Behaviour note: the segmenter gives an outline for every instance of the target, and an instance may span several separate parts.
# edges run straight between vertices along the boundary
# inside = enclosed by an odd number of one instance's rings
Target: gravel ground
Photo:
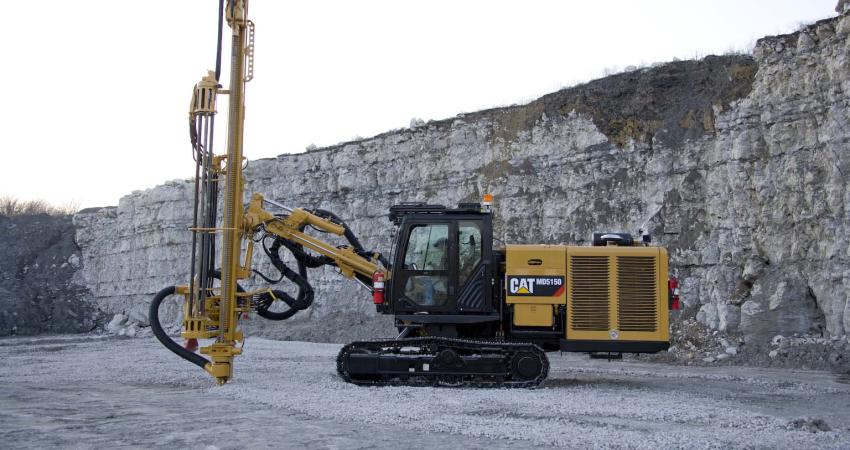
[[[421,388],[363,388],[344,383],[335,374],[334,359],[340,345],[250,339],[236,365],[236,379],[221,388],[198,369],[168,352],[152,339],[76,336],[0,339],[0,357],[6,369],[0,373],[0,440],[6,448],[103,448],[357,448],[439,447],[448,448],[568,447],[575,448],[850,448],[850,381],[827,372],[731,367],[690,367],[644,362],[611,362],[587,359],[584,355],[550,354],[552,369],[544,388],[532,390]]]

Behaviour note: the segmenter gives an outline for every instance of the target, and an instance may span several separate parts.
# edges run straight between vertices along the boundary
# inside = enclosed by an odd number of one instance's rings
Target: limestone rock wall
[[[822,21],[794,34],[761,39],[753,56],[709,57],[700,61],[676,62],[608,77],[542,97],[527,105],[477,112],[311,152],[253,161],[248,165],[246,192],[258,192],[287,205],[329,209],[347,220],[366,246],[390,253],[393,229],[386,216],[390,204],[415,200],[447,204],[477,200],[485,191],[496,195],[496,238],[509,243],[586,243],[592,231],[648,231],[671,252],[671,266],[683,282],[684,314],[722,331],[740,333],[753,342],[763,342],[776,334],[815,333],[838,337],[850,331],[850,248],[850,219],[848,94],[850,90],[850,16]],[[191,184],[174,182],[122,198],[118,207],[80,212],[74,219],[83,263],[76,280],[88,288],[100,308],[145,321],[147,302],[164,285],[187,282]],[[314,307],[285,323],[250,323],[248,333],[319,340],[339,340],[392,333],[387,317],[376,318],[367,293],[327,268],[312,274],[318,297]],[[256,260],[261,270],[270,271],[260,250]]]
[[[694,266],[690,280],[695,295],[703,304],[700,319],[719,328],[738,326],[747,337],[764,338],[776,334],[824,330],[827,335],[838,336],[850,330],[850,305],[847,300],[850,283],[848,236],[850,229],[850,194],[847,178],[850,173],[850,153],[848,149],[848,35],[850,20],[845,18],[823,21],[794,34],[760,40],[755,52],[759,66],[752,93],[719,118],[717,143],[703,157],[705,172],[696,167],[706,194],[704,215],[706,231],[693,249],[681,249],[679,263]]]
[[[184,181],[175,181],[141,192],[135,192],[120,199],[119,206],[84,210],[74,216],[78,244],[83,250],[83,268],[75,274],[75,280],[88,288],[97,307],[110,314],[126,314],[130,321],[147,324],[147,305],[155,293],[166,286],[185,283],[188,276],[191,235],[187,230],[191,223],[192,185]]]

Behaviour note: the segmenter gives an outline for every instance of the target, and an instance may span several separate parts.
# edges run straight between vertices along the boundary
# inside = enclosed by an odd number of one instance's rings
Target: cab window
[[[412,229],[409,238],[406,252],[404,262],[405,269],[412,270],[448,270],[448,224],[434,224],[428,225],[418,226]]]
[[[445,304],[448,299],[448,224],[428,224],[414,227],[411,231],[408,239],[404,261],[404,269],[416,272],[408,277],[404,287],[403,295],[417,304],[424,306],[437,306]]]
[[[459,262],[458,266],[459,278],[459,286],[463,286],[471,275],[482,259],[482,249],[480,223],[471,221],[460,221],[458,229],[458,244]]]

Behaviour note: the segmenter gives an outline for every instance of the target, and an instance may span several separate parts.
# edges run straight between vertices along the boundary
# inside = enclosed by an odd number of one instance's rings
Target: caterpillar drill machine
[[[308,269],[329,265],[371,291],[378,313],[393,314],[400,333],[397,338],[351,343],[342,348],[336,361],[340,377],[355,384],[376,385],[395,384],[422,385],[533,387],[540,384],[548,374],[547,350],[587,352],[613,358],[625,352],[656,352],[668,348],[668,309],[676,299],[667,278],[667,252],[650,244],[648,235],[637,239],[622,233],[594,233],[591,246],[539,245],[493,246],[491,196],[482,203],[459,204],[456,208],[411,202],[390,207],[389,218],[397,228],[392,263],[379,252],[366,250],[345,222],[329,211],[288,207],[254,193],[243,207],[242,140],[245,83],[252,78],[254,24],[247,19],[247,0],[231,0],[219,4],[219,50],[215,68],[195,86],[190,112],[190,134],[196,165],[193,238],[188,285],[170,286],[157,293],[151,304],[150,319],[155,336],[171,351],[204,369],[222,384],[232,378],[234,358],[241,353],[244,337],[238,322],[251,312],[269,320],[284,320],[309,307],[315,294],[307,278]],[[183,302],[182,345],[171,339],[160,324],[160,304],[172,295]],[[213,131],[217,95],[229,95],[229,121],[226,155],[213,154]],[[231,28],[230,88],[224,91],[219,84],[223,18]],[[245,291],[238,282],[256,274],[272,286],[285,279],[297,286],[297,296],[269,286]],[[255,244],[261,247],[280,276],[274,279],[251,268]],[[298,266],[291,270],[280,255],[285,249]],[[210,343],[197,349],[198,339]],[[222,254],[217,259],[219,237]],[[220,220],[218,206],[224,205]]]

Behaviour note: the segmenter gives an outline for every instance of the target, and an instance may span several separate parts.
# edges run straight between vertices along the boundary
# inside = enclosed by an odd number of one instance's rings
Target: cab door
[[[396,259],[391,287],[394,309],[396,313],[424,312],[449,314],[466,313],[488,313],[496,310],[491,294],[492,286],[491,248],[492,242],[491,230],[481,218],[472,216],[468,218],[458,217],[450,219],[423,219],[413,220],[405,224],[399,239],[399,250]]]
[[[457,312],[476,312],[485,313],[494,311],[495,307],[491,293],[492,287],[492,270],[491,263],[492,239],[490,231],[485,222],[479,218],[472,219],[460,219],[456,222],[457,232],[456,246],[457,256],[456,260],[457,266],[455,284],[457,294],[455,303]]]
[[[453,223],[448,220],[415,220],[405,224],[401,238],[399,251],[397,255],[392,282],[392,292],[396,313],[425,312],[449,312],[454,309],[452,297],[454,293],[452,270],[452,251]]]

